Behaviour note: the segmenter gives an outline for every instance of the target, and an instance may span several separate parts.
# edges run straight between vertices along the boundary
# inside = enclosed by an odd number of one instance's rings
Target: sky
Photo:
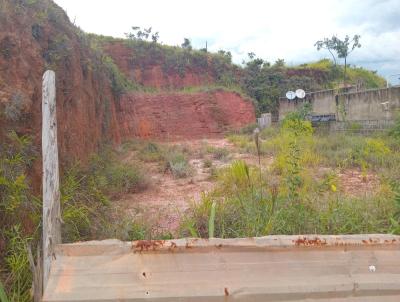
[[[331,57],[326,50],[317,51],[314,45],[317,40],[334,35],[342,38],[359,34],[362,47],[349,54],[348,63],[374,70],[394,84],[400,84],[400,0],[241,0],[141,0],[54,0],[59,5],[65,9],[72,22],[87,32],[125,38],[125,33],[129,32],[132,26],[150,27],[159,32],[161,43],[171,45],[181,45],[184,38],[189,38],[195,48],[204,48],[207,41],[209,51],[227,50],[231,52],[235,63],[240,63],[247,58],[249,51],[272,63],[281,57],[289,66]]]

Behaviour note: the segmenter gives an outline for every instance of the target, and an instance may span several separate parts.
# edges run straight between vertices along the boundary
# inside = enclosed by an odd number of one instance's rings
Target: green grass
[[[216,147],[208,145],[206,146],[205,147],[205,151],[206,153],[211,155],[214,160],[216,160],[225,161],[229,159],[230,151],[226,148]]]
[[[5,289],[2,282],[0,280],[0,301],[3,302],[9,302],[9,300],[5,291]]]
[[[165,156],[165,152],[166,152],[165,148],[161,146],[158,144],[151,142],[147,142],[139,148],[138,158],[143,161],[146,162],[156,162],[163,161]]]
[[[172,175],[176,178],[183,178],[191,176],[195,173],[194,172],[193,168],[190,164],[185,154],[181,152],[176,150],[172,150],[167,153],[165,159],[165,169],[171,172]]]
[[[359,67],[351,66],[347,66],[346,76],[348,83],[355,84],[360,80],[363,82],[366,88],[374,88],[385,87],[386,82],[384,78],[376,74],[376,72]],[[323,71],[329,74],[331,83],[326,85],[334,88],[336,84],[343,82],[343,78],[344,66],[340,65],[335,66],[331,60],[327,59],[323,59],[315,62],[306,63],[294,68],[299,69],[305,69],[309,68],[311,69]]]
[[[395,135],[381,134],[365,136],[356,133],[319,135],[312,130],[309,123],[298,120],[284,123],[278,128],[265,129],[260,133],[262,154],[275,157],[272,166],[264,167],[260,179],[258,167],[249,166],[243,162],[235,162],[230,166],[217,174],[217,183],[214,190],[204,195],[199,203],[192,204],[187,216],[183,218],[181,226],[181,235],[186,236],[195,235],[206,238],[212,233],[217,237],[237,237],[260,236],[272,234],[310,234],[400,233],[400,174],[400,141]],[[338,178],[338,173],[347,169],[361,171],[362,175],[369,173],[376,175],[379,180],[378,188],[366,194],[350,195],[344,191]],[[227,138],[243,151],[256,154],[252,135],[232,135]],[[215,211],[211,208],[215,203]],[[209,221],[213,221],[212,229]]]
[[[120,162],[115,151],[106,147],[102,153],[92,155],[88,167],[83,168],[76,165],[70,168],[65,174],[61,182],[61,195],[62,217],[64,222],[63,231],[63,239],[68,242],[113,237],[115,237],[118,230],[119,225],[113,223],[112,214],[117,214],[112,208],[110,202],[110,198],[116,198],[122,194],[138,192],[143,190],[148,186],[148,181],[143,172],[140,166]]]
[[[29,189],[30,185],[27,175],[27,171],[31,166],[35,158],[37,153],[33,145],[32,138],[28,136],[20,136],[13,132],[8,132],[0,143],[0,241],[5,243],[4,249],[0,249],[0,265],[5,272],[7,277],[4,283],[6,293],[10,301],[30,301],[31,275],[26,248],[26,244],[32,242],[37,244],[39,234],[38,227],[41,217],[41,204],[39,200],[32,195]]]
[[[138,159],[144,162],[158,162],[161,169],[165,172],[170,172],[175,178],[185,178],[193,175],[194,170],[188,160],[189,150],[183,146],[173,146],[163,145],[152,142],[148,142],[137,140],[132,140],[123,144],[123,152],[132,151],[136,152]]]

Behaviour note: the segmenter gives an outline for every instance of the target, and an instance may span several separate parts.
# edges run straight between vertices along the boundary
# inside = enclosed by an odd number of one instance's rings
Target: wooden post
[[[57,136],[56,101],[55,74],[53,71],[49,70],[43,74],[42,101],[42,146],[43,168],[43,290],[45,290],[49,276],[51,265],[54,255],[54,249],[55,245],[61,243],[61,227],[60,204],[59,179]]]

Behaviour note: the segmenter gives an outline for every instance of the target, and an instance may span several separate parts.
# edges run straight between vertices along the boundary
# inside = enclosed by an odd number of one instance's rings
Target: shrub
[[[207,153],[212,154],[213,158],[216,160],[226,160],[229,156],[229,150],[226,148],[220,148],[211,146],[207,146],[206,151]]]
[[[101,154],[92,156],[90,162],[89,169],[89,173],[91,173],[93,181],[97,184],[99,188],[108,194],[132,193],[144,190],[147,186],[148,182],[138,165],[122,163],[116,158],[116,154],[112,151],[106,148]]]
[[[105,219],[109,204],[108,199],[100,189],[101,185],[93,182],[93,175],[88,175],[77,166],[72,166],[64,175],[61,180],[61,185],[60,189],[61,193],[61,201],[62,218],[64,222],[62,229],[62,237],[65,242],[72,242],[82,240],[87,240],[93,238],[93,235],[101,235],[108,225],[101,225]]]
[[[170,171],[174,177],[179,178],[183,178],[191,176],[194,172],[192,167],[184,154],[179,152],[180,151],[170,151],[166,156],[166,170]]]
[[[144,147],[140,148],[138,155],[139,159],[140,159],[146,162],[155,162],[160,161],[164,159],[165,152],[166,151],[157,144],[152,142],[147,142]]]
[[[119,98],[120,96],[128,91],[134,90],[139,87],[134,83],[125,77],[125,76],[119,69],[110,56],[104,55],[102,57],[102,62],[105,67],[107,76],[108,76],[111,82],[111,88],[113,93],[115,97]]]
[[[131,193],[141,191],[146,188],[147,184],[142,173],[138,167],[132,165],[122,164],[113,164],[109,169],[105,171],[105,175],[107,179],[109,185],[112,190],[117,192],[124,193]]]
[[[281,129],[290,133],[292,133],[296,136],[305,135],[311,135],[313,132],[313,128],[310,121],[306,121],[295,118],[285,118],[283,122],[282,121]]]

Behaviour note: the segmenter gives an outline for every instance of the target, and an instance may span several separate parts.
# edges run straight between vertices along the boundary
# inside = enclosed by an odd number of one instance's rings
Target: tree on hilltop
[[[334,60],[336,66],[336,60],[332,52],[335,51],[338,57],[344,59],[344,84],[346,84],[347,57],[357,48],[362,47],[359,41],[361,36],[356,34],[351,40],[348,35],[342,40],[338,38],[335,34],[332,38],[325,38],[322,40],[318,41],[313,45],[317,47],[317,50],[323,49],[327,49],[331,54]]]
[[[144,28],[143,29],[137,26],[133,26],[132,28],[132,32],[128,33],[125,33],[125,36],[129,39],[133,40],[146,41],[150,41],[150,38],[152,42],[157,43],[159,38],[159,32],[156,32],[152,33],[152,27],[146,28],[148,29]]]
[[[184,42],[181,45],[181,46],[183,49],[192,50],[192,47],[190,39],[186,38],[184,38]]]

